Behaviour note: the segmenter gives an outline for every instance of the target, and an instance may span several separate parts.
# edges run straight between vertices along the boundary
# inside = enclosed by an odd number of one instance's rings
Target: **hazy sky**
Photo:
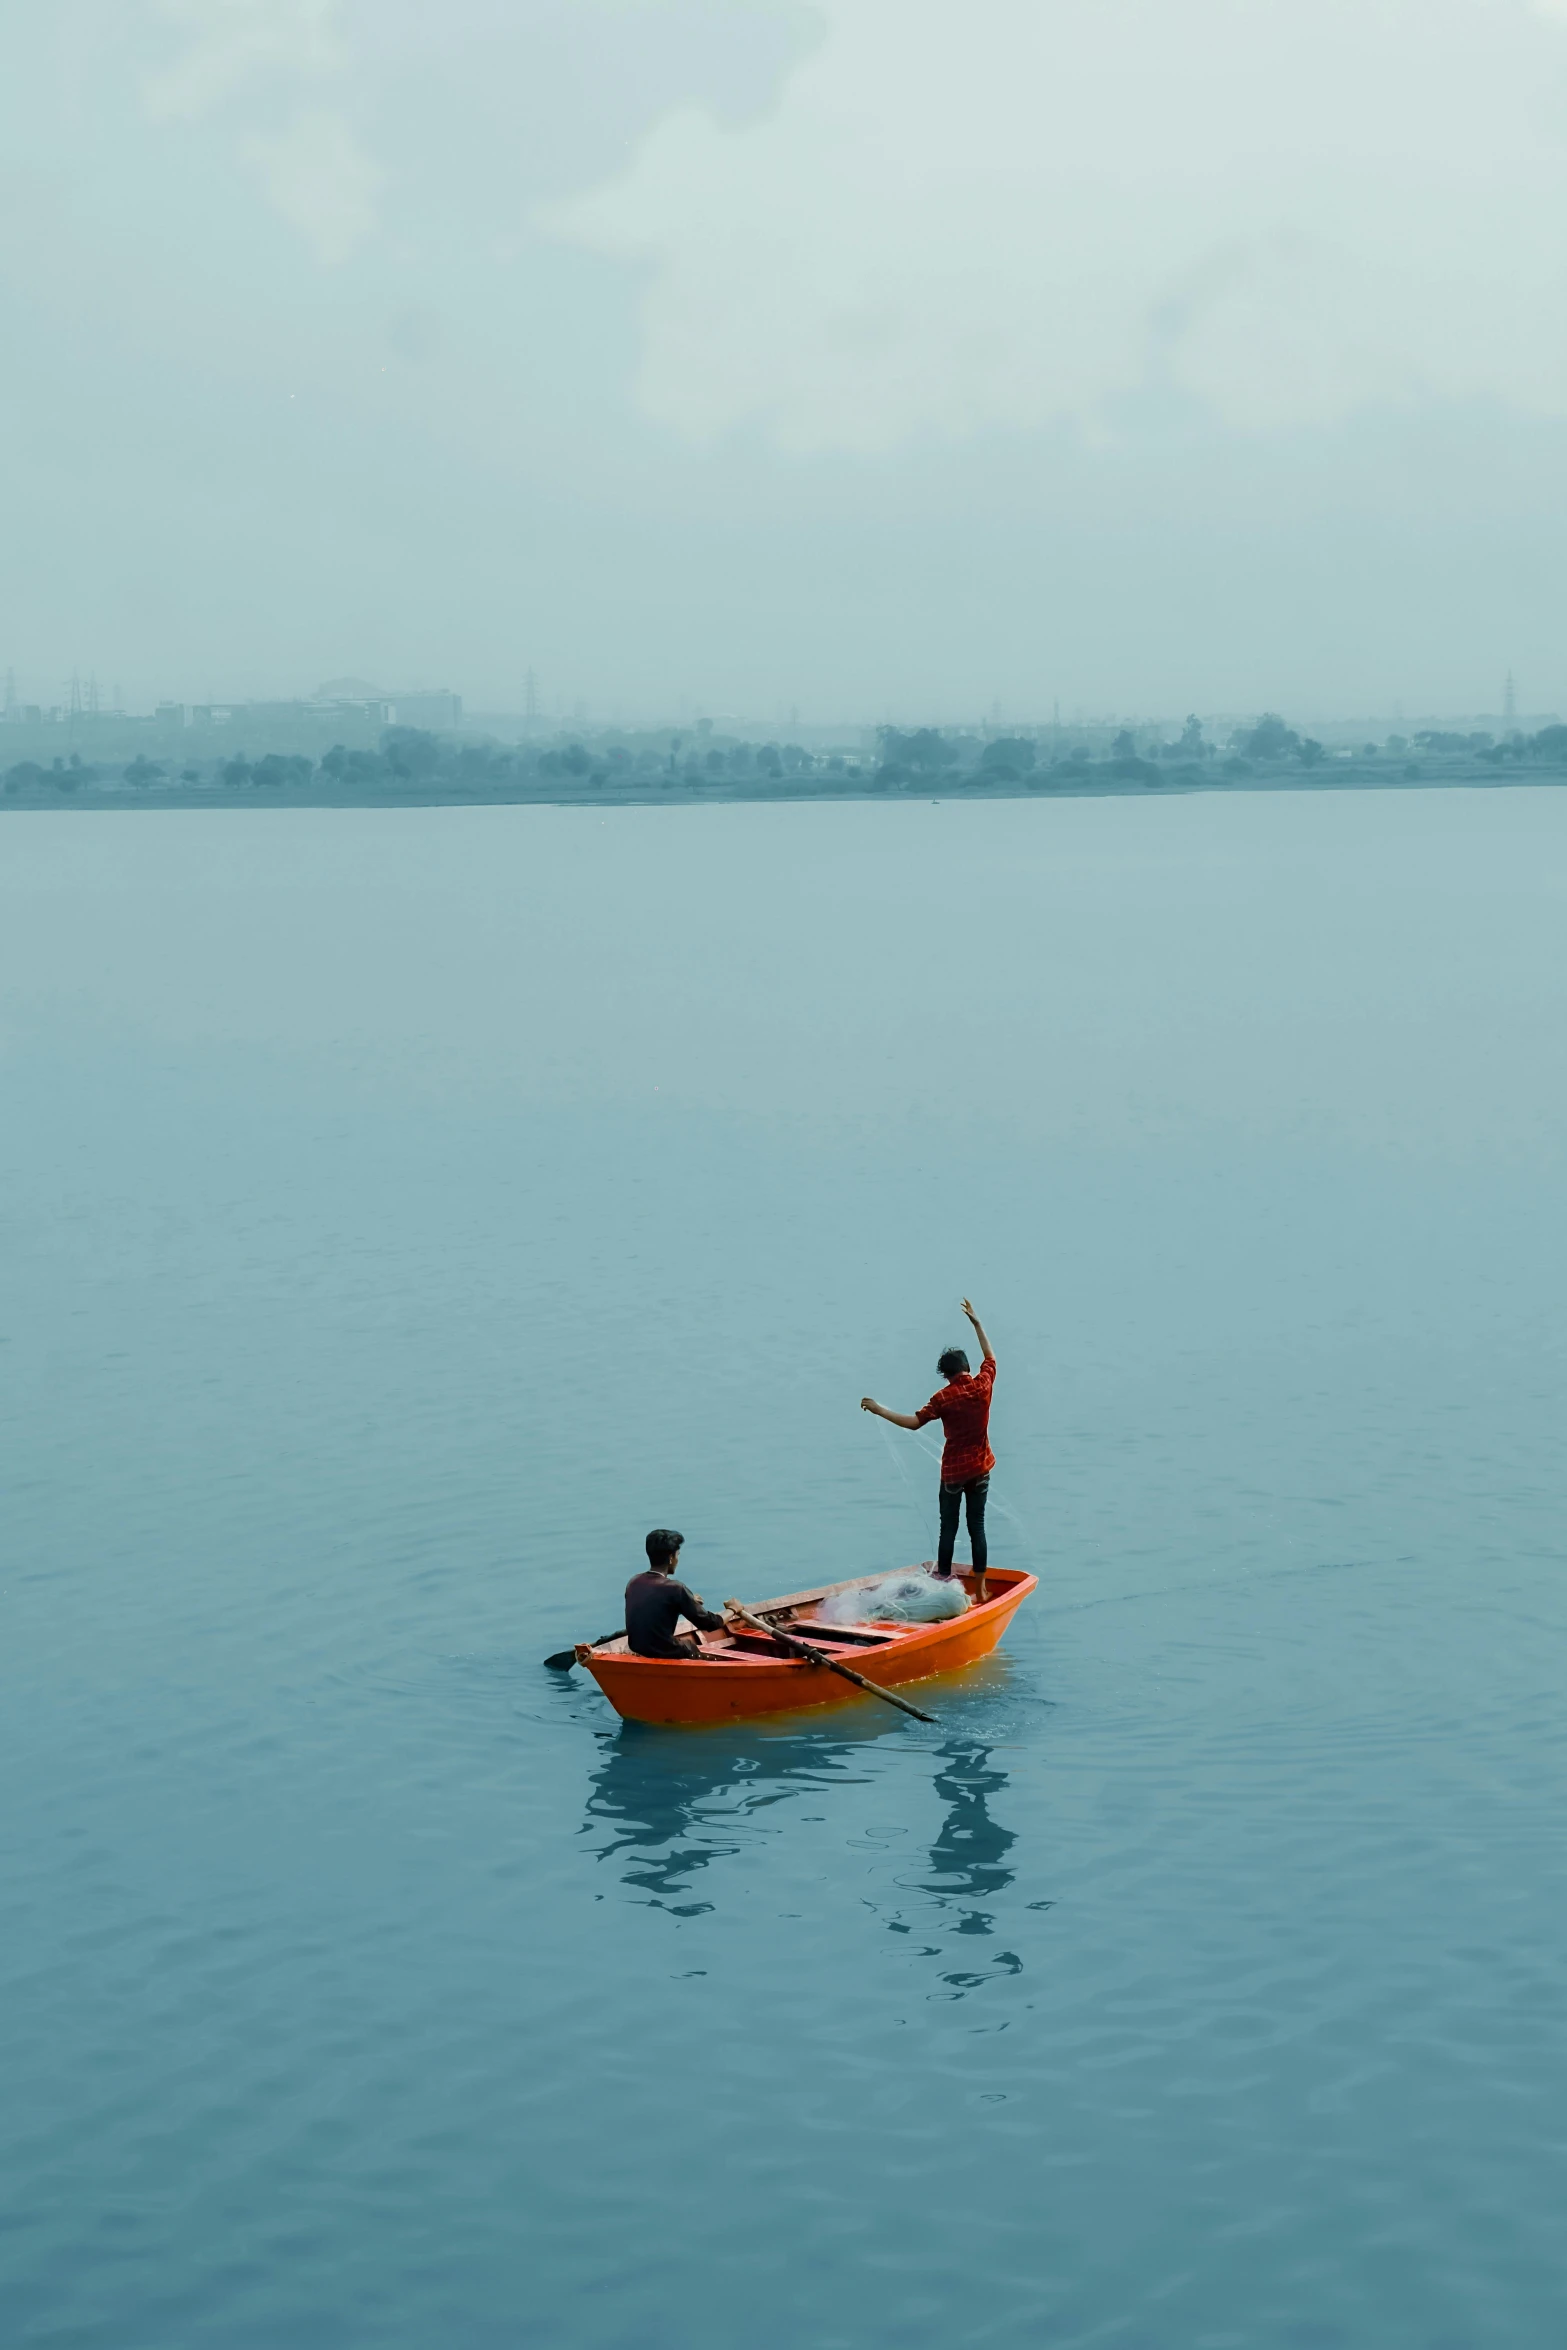
[[[27,699],[55,699],[73,666],[138,697],[305,690],[332,673],[455,686],[478,707],[518,707],[530,665],[548,706],[829,717],[1073,712],[1494,710],[1510,665],[1529,711],[1567,703],[1567,0],[439,0],[6,0],[0,199],[4,520],[0,658]]]

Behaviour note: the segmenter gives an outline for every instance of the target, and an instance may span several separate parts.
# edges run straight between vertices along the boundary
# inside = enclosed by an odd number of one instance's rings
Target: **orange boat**
[[[732,1619],[722,1630],[700,1635],[701,1660],[678,1661],[634,1655],[623,1636],[575,1652],[618,1713],[628,1719],[667,1725],[696,1725],[846,1703],[861,1694],[838,1674],[790,1654],[764,1632]],[[993,1651],[1019,1605],[1038,1585],[1032,1574],[989,1568],[989,1599],[974,1602],[975,1577],[959,1575],[972,1603],[966,1613],[936,1622],[876,1622],[846,1625],[819,1622],[816,1612],[827,1597],[885,1580],[881,1572],[755,1604],[745,1614],[802,1640],[881,1687],[897,1688],[966,1666]]]

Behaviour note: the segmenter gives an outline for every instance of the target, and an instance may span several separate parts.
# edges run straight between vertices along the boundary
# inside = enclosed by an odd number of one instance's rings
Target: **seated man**
[[[706,1611],[700,1598],[674,1577],[683,1535],[669,1529],[655,1529],[645,1537],[649,1568],[632,1579],[625,1591],[625,1625],[630,1650],[644,1657],[689,1660],[700,1656],[700,1642],[692,1636],[675,1637],[675,1625],[683,1617],[701,1630],[722,1629],[725,1618]]]

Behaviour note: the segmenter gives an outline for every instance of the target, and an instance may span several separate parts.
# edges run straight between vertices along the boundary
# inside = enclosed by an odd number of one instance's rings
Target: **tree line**
[[[388,726],[373,749],[333,746],[318,762],[303,754],[237,752],[204,767],[136,757],[117,772],[86,764],[77,752],[44,764],[22,760],[3,774],[7,796],[69,795],[116,779],[135,793],[191,786],[231,793],[353,796],[437,789],[455,796],[497,793],[532,783],[588,792],[603,790],[768,791],[790,786],[820,790],[1068,788],[1087,779],[1147,785],[1318,768],[1335,753],[1269,711],[1221,744],[1211,741],[1196,714],[1178,731],[1155,728],[1046,729],[1006,734],[883,725],[864,753],[814,752],[796,743],[719,739],[710,725],[635,735],[567,738],[551,744],[462,741],[413,727]],[[1356,764],[1402,762],[1405,777],[1417,776],[1429,760],[1567,764],[1567,725],[1553,723],[1530,735],[1428,729],[1355,746],[1348,755]]]

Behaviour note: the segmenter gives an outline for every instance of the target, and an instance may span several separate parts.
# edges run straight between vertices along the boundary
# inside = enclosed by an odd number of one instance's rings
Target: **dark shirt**
[[[625,1591],[625,1623],[629,1646],[635,1654],[651,1657],[676,1658],[688,1654],[674,1643],[675,1627],[682,1617],[702,1630],[721,1628],[725,1619],[701,1608],[692,1592],[682,1583],[665,1574],[650,1569],[632,1578]]]

